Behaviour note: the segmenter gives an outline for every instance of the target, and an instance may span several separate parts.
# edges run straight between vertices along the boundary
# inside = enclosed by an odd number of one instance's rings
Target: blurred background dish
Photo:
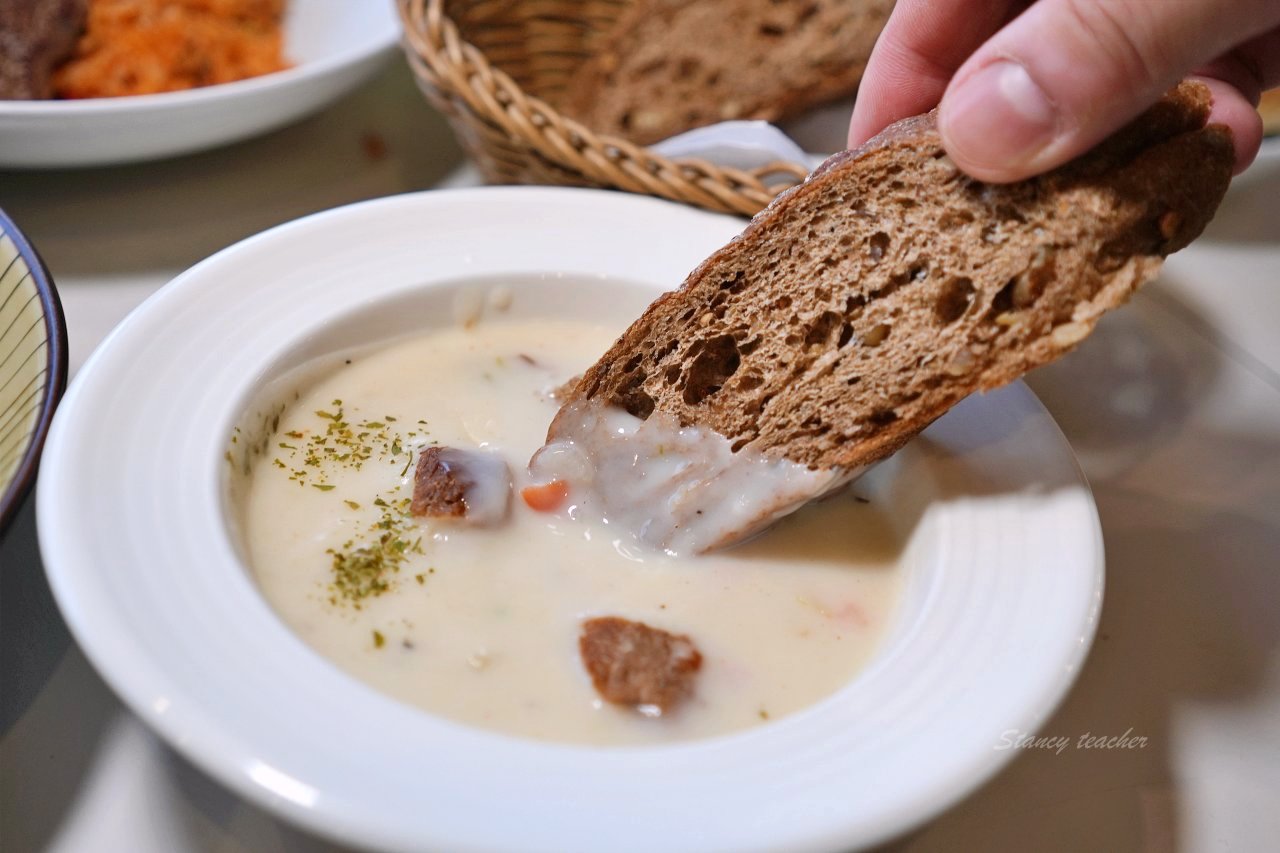
[[[1263,92],[1258,109],[1263,121],[1264,132],[1268,137],[1280,136],[1280,87]]]
[[[40,257],[5,213],[0,209],[0,536],[5,531],[20,503],[33,484],[40,452],[55,408],[65,387],[67,375],[67,339],[61,306],[51,278]]]
[[[289,0],[283,23],[283,53],[291,68],[246,79],[186,90],[120,97],[67,100],[0,100],[0,168],[37,168],[105,165],[140,161],[197,151],[252,136],[290,123],[338,99],[374,73],[391,55],[400,33],[391,3],[341,0]]]

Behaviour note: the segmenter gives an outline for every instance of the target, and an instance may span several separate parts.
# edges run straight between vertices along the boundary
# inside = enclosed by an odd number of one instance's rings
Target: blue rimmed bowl
[[[40,453],[55,408],[65,388],[67,377],[67,336],[62,310],[51,276],[38,253],[8,216],[0,209],[0,536],[5,530],[34,481]]]

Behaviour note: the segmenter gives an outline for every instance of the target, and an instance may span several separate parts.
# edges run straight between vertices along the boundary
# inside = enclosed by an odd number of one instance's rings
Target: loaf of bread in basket
[[[619,135],[639,144],[649,144],[691,128],[734,119],[780,120],[792,117],[818,104],[851,95],[858,86],[872,48],[892,9],[893,0],[635,0],[582,66],[560,105],[564,113],[598,132]]]

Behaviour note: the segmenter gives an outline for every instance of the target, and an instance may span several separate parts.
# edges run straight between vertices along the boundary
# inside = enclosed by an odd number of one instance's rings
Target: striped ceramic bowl
[[[1,536],[34,481],[40,452],[56,405],[65,387],[67,374],[67,337],[62,311],[50,274],[36,251],[2,210],[0,210],[0,532]]]

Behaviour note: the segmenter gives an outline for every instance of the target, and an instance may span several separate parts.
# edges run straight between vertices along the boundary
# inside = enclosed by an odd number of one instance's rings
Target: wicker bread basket
[[[717,211],[751,215],[763,208],[779,193],[802,180],[808,170],[803,165],[781,162],[748,172],[694,159],[669,159],[615,136],[598,134],[559,113],[551,104],[573,81],[574,71],[633,0],[397,0],[405,32],[404,46],[410,64],[425,95],[448,119],[461,143],[489,182],[594,186],[653,195]]]

